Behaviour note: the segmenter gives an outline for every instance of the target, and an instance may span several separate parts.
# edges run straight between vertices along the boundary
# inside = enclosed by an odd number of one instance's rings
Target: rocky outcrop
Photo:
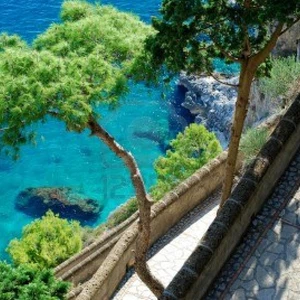
[[[65,187],[42,187],[38,188],[28,188],[18,194],[15,205],[17,209],[33,217],[42,217],[48,210],[52,210],[54,213],[58,213],[62,218],[75,219],[84,223],[86,222],[93,221],[97,219],[102,209],[97,201],[73,192],[71,188]]]
[[[208,130],[215,132],[223,147],[227,147],[230,136],[230,131],[235,104],[237,96],[237,89],[231,86],[225,85],[218,82],[211,77],[201,77],[188,74],[181,72],[178,84],[184,86],[187,90],[182,106],[188,109],[195,117],[195,122],[206,126]],[[268,103],[264,100],[264,96],[260,93],[257,84],[253,84],[249,108],[249,111],[246,122],[246,127],[251,125],[266,117],[270,114],[270,103]],[[238,77],[232,77],[230,78],[224,78],[224,81],[233,84],[238,84]]]

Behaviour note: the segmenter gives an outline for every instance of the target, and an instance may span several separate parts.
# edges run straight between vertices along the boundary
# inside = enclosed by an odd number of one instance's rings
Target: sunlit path
[[[159,278],[166,287],[168,285],[195,248],[197,244],[204,234],[215,217],[217,212],[219,199],[219,193],[216,193],[189,213],[164,236],[155,243],[149,252],[151,257],[148,262],[153,274]],[[120,288],[112,299],[119,300],[143,300],[157,299],[139,278],[136,273],[131,270],[128,273],[122,283]]]

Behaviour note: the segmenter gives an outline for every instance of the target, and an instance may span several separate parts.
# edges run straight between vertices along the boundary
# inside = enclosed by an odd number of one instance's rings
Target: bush
[[[214,133],[210,133],[203,125],[192,124],[185,129],[184,133],[179,133],[175,139],[170,142],[171,150],[168,150],[165,157],[161,157],[157,159],[154,166],[158,177],[157,183],[151,190],[151,195],[155,200],[159,200],[165,193],[169,191],[182,181],[192,175],[193,173],[219,154],[222,150],[221,146]]]
[[[276,99],[281,96],[281,97],[286,98],[289,91],[291,87],[297,85],[297,79],[299,82],[300,74],[300,63],[296,62],[294,57],[289,57],[287,58],[272,59],[272,67],[271,72],[269,78],[262,78],[260,82],[260,88],[263,93],[271,98]],[[287,105],[286,101],[282,104]]]
[[[69,221],[63,219],[49,211],[45,216],[32,222],[32,223],[24,227],[20,240],[16,239],[12,240],[8,246],[7,251],[10,255],[15,265],[28,264],[41,269],[44,268],[50,268],[56,266],[74,254],[80,251],[82,247],[81,234],[82,236],[81,228],[78,222],[74,221],[69,222]]]
[[[8,264],[0,261],[0,300],[15,300],[19,299],[26,300],[61,300],[66,299],[66,294],[69,287],[69,283],[60,281],[55,278],[52,271],[44,269],[45,270],[37,270],[27,265],[19,266],[15,268]]]
[[[131,198],[131,199],[127,201],[127,202],[115,210],[109,217],[107,222],[107,226],[108,228],[112,228],[115,226],[116,226],[124,221],[128,218],[138,210],[138,206],[137,199],[135,198]]]
[[[61,17],[62,21],[66,22],[67,21],[73,22],[85,18],[93,13],[93,10],[91,5],[84,1],[65,1],[62,6]]]
[[[82,227],[82,237],[83,247],[85,247],[91,244],[100,236],[107,230],[106,224],[105,223],[93,228],[88,226]]]
[[[268,129],[262,127],[260,128],[254,128],[248,129],[244,135],[242,137],[240,145],[240,149],[244,155],[244,159],[245,165],[248,165],[257,155],[262,147],[266,142],[269,134]]]

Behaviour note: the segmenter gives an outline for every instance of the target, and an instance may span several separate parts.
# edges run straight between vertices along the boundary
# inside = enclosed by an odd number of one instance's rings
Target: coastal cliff
[[[224,148],[228,146],[230,135],[230,131],[236,98],[237,98],[237,89],[231,86],[225,85],[220,83],[211,77],[203,76],[188,75],[182,71],[179,78],[178,85],[186,88],[187,90],[182,106],[190,111],[193,116],[194,114],[194,122],[205,125],[207,129],[215,133]],[[259,90],[258,85],[255,81],[252,86],[252,87],[247,119],[246,118],[245,128],[261,121],[272,114],[272,103],[265,98],[263,94]],[[224,78],[223,81],[233,84],[238,84],[238,77],[236,77]]]

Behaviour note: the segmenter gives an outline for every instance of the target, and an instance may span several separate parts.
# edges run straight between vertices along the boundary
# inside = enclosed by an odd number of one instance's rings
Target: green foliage
[[[34,267],[41,268],[50,268],[56,266],[74,254],[80,251],[82,247],[81,232],[81,228],[78,222],[74,221],[68,222],[67,220],[63,219],[49,211],[46,215],[41,218],[34,221],[30,224],[24,227],[22,236],[19,241],[17,238],[11,241],[7,249],[15,265],[19,265],[28,264]]]
[[[45,121],[48,114],[64,122],[68,130],[80,132],[87,128],[87,123],[91,115],[96,115],[96,106],[102,104],[117,105],[118,99],[127,92],[128,87],[127,82],[132,77],[137,59],[140,55],[146,37],[152,32],[151,28],[143,23],[136,17],[130,14],[118,12],[114,7],[93,5],[83,1],[66,1],[61,12],[63,23],[53,25],[33,42],[33,46],[28,46],[15,36],[9,37],[5,35],[0,36],[0,99],[0,149],[16,155],[23,144],[33,142],[35,136],[31,125],[39,121]]]
[[[272,68],[270,73],[270,77],[266,77],[261,79],[260,83],[260,87],[261,91],[272,98],[276,98],[279,96],[286,96],[289,89],[292,85],[296,84],[297,80],[300,76],[300,63],[296,62],[295,57],[289,57],[287,58],[282,58],[272,59]]]
[[[242,0],[231,1],[227,0],[194,1],[188,0],[163,0],[161,10],[161,15],[153,19],[153,26],[157,33],[147,39],[147,48],[151,55],[151,63],[157,67],[166,66],[169,71],[176,72],[183,70],[194,73],[213,72],[213,59],[218,58],[224,59],[227,63],[245,61],[247,57],[252,57],[261,52],[269,41],[273,30],[279,23],[289,27],[300,15],[300,0],[292,0],[287,2],[283,0],[278,1],[270,0],[263,1],[259,0],[246,1]]]
[[[155,164],[155,168],[158,178],[157,184],[151,189],[151,194],[154,199],[158,200],[166,193],[182,181],[190,176],[197,170],[212,159],[216,157],[222,150],[221,146],[214,134],[209,132],[203,125],[192,124],[185,129],[184,133],[179,133],[176,138],[177,139],[172,140],[170,144],[172,149],[167,151],[166,156],[158,158]]]
[[[82,227],[82,237],[83,247],[85,247],[91,244],[92,243],[107,230],[106,223],[105,223],[93,228],[88,226]]]
[[[5,49],[14,48],[20,48],[20,49],[28,47],[24,41],[22,41],[20,37],[16,35],[8,35],[4,33],[0,35],[0,51],[4,51]]]
[[[15,268],[8,264],[0,261],[0,299],[3,300],[61,300],[66,299],[66,294],[70,285],[68,283],[57,280],[52,271],[45,269],[40,271],[32,268],[26,265],[19,266]]]
[[[269,135],[268,129],[266,128],[260,127],[262,128],[254,128],[248,129],[244,135],[242,137],[240,145],[240,149],[244,156],[244,160],[246,165],[248,165],[257,155],[262,147],[266,142]]]
[[[118,225],[124,221],[128,218],[138,210],[138,204],[136,198],[132,198],[129,200],[124,204],[118,208],[110,215],[106,224],[108,228],[112,228]]]

